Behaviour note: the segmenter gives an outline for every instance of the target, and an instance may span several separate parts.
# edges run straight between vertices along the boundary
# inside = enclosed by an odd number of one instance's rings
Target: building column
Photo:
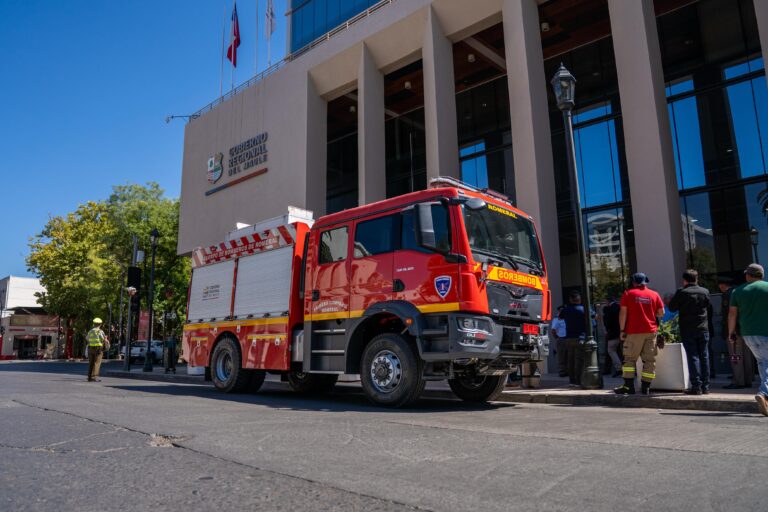
[[[358,206],[386,199],[386,171],[384,78],[367,46],[363,42],[358,75]]]
[[[759,37],[761,45],[762,54],[764,65],[768,67],[768,3],[764,0],[754,0],[754,7],[758,28]]]
[[[508,82],[513,149],[516,205],[532,216],[537,224],[547,263],[549,284],[554,305],[562,304],[560,256],[552,149],[547,94],[548,81],[544,74],[544,65],[540,34],[537,0],[503,0],[503,21]]]
[[[668,292],[676,289],[685,264],[682,223],[667,102],[665,96],[662,64],[653,0],[608,0],[620,96],[634,226],[637,270],[648,274],[654,287],[659,291]]]
[[[452,43],[446,38],[439,20],[431,5],[428,10],[426,27],[422,52],[424,81],[425,125],[427,173],[427,183],[432,178],[439,176],[448,176],[460,178],[456,111],[456,99]]]
[[[305,166],[306,170],[305,194],[306,200],[304,207],[313,211],[315,220],[326,213],[327,177],[327,102],[319,95],[311,78],[306,74],[307,84],[307,121],[304,127],[306,131],[304,135],[306,142]]]

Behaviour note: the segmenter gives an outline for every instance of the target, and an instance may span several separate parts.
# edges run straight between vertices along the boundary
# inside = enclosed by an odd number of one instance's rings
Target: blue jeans
[[[682,338],[682,342],[686,352],[691,384],[692,389],[708,390],[710,385],[710,370],[709,351],[708,347],[709,341],[709,333],[703,332],[695,336]]]
[[[759,392],[765,396],[768,396],[768,336],[742,336],[745,342],[754,355],[757,361],[760,383]]]

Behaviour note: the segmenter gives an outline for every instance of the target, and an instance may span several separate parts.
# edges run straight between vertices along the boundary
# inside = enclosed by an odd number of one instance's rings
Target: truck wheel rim
[[[381,350],[373,359],[370,369],[371,380],[374,386],[379,392],[386,393],[391,393],[397,388],[401,381],[402,373],[402,368],[400,360],[397,355],[388,350]]]
[[[232,360],[231,355],[227,352],[223,352],[219,357],[217,361],[216,367],[216,371],[217,377],[220,381],[224,382],[228,380],[232,372]]]

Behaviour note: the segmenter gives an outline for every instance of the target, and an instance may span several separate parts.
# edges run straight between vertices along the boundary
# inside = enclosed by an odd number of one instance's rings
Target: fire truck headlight
[[[478,332],[482,332],[489,335],[491,334],[491,328],[490,323],[486,320],[474,317],[457,317],[458,328],[460,332],[465,333],[470,332],[474,333]]]

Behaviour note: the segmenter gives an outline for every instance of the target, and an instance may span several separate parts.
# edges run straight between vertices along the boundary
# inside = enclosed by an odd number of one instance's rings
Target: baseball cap
[[[748,265],[744,272],[745,275],[749,275],[755,277],[762,278],[764,275],[764,267],[756,263],[751,263],[753,264]]]
[[[649,283],[650,281],[647,276],[647,275],[641,272],[639,272],[632,275],[632,282],[637,285],[643,285]]]
[[[734,280],[731,277],[727,276],[718,276],[718,284],[733,284]]]

